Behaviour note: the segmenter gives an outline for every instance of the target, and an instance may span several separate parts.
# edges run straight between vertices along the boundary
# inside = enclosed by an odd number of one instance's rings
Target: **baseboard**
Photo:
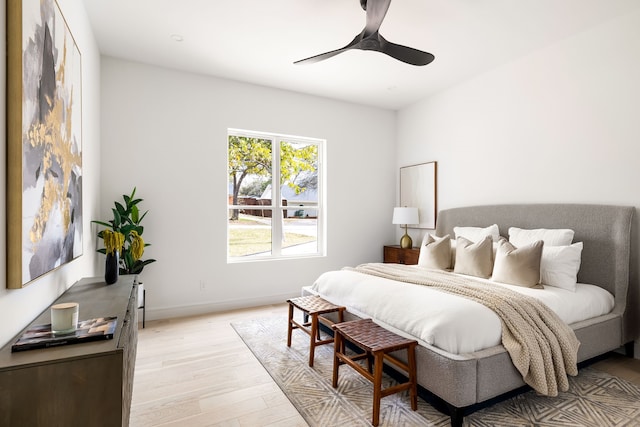
[[[282,294],[280,295],[272,295],[267,297],[251,298],[246,298],[234,300],[230,300],[188,305],[159,308],[151,308],[147,303],[146,310],[146,321],[158,320],[199,315],[210,313],[229,311],[239,309],[257,307],[261,306],[285,303],[287,299],[300,295]]]

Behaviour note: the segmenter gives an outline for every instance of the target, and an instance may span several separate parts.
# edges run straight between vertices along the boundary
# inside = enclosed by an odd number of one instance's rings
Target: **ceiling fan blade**
[[[409,64],[419,66],[423,66],[432,62],[435,58],[433,54],[390,42],[385,39],[380,35],[378,35],[380,43],[380,52],[384,53],[396,59]]]
[[[390,5],[391,0],[366,0],[366,7],[363,6],[366,12],[366,25],[364,31],[364,36],[365,38],[374,34],[378,31],[386,15]]]
[[[362,40],[362,34],[358,34],[350,43],[342,48],[330,51],[307,58],[300,60],[294,62],[294,64],[309,64],[318,62],[332,57],[338,54],[357,47],[357,46]]]
[[[307,58],[300,60],[294,62],[294,64],[309,64],[318,62],[332,57],[336,55],[352,48],[343,48],[327,52],[320,54]]]

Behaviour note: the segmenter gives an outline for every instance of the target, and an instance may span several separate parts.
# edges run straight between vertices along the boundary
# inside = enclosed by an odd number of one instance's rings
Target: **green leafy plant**
[[[151,245],[142,239],[144,227],[140,224],[149,211],[145,211],[141,216],[138,205],[143,199],[135,198],[136,189],[135,187],[130,195],[123,195],[124,203],[114,202],[115,206],[112,210],[113,214],[113,219],[107,222],[97,220],[91,221],[102,226],[107,227],[107,230],[100,230],[96,235],[106,243],[111,244],[110,232],[119,233],[123,236],[122,244],[119,250],[120,257],[119,264],[120,262],[119,274],[140,274],[145,266],[156,261],[155,259],[141,260],[142,256],[144,252],[144,248]],[[107,254],[107,247],[96,250],[97,252]]]

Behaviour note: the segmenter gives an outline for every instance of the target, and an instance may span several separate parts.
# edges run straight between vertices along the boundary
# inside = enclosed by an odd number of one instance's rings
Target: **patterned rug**
[[[287,322],[286,317],[274,317],[265,319],[233,323],[234,328],[310,426],[319,427],[366,426],[370,425],[372,410],[372,384],[347,366],[341,366],[337,390],[332,387],[332,367],[333,345],[325,345],[316,348],[314,368],[308,366],[309,337],[301,331],[293,330],[292,347],[286,347]],[[591,426],[595,427],[612,426],[640,426],[640,387],[592,368],[583,368],[577,377],[570,377],[570,390],[554,398],[538,396],[532,390],[473,413],[464,419],[464,426],[508,427],[525,426]],[[449,418],[419,397],[417,412],[411,410],[407,392],[403,392],[382,398],[379,426],[449,426]],[[396,382],[385,374],[383,389]]]

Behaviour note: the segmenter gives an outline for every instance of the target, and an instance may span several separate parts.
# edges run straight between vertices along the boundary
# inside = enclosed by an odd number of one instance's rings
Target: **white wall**
[[[565,202],[615,204],[640,206],[638,184],[640,180],[640,10],[598,26],[461,84],[398,113],[398,166],[414,163],[416,157],[429,161],[438,161],[438,181],[439,209],[478,204],[533,202]],[[637,283],[638,260],[637,242],[632,253],[635,269],[632,280]],[[636,238],[640,217],[636,214]],[[632,299],[640,304],[637,293]]]
[[[146,267],[141,277],[147,289],[147,313],[150,318],[161,318],[282,301],[299,294],[302,286],[309,285],[324,271],[367,261],[382,261],[382,245],[395,241],[391,218],[396,189],[395,146],[395,112],[372,108],[258,86],[181,72],[110,58],[102,57],[102,219],[109,219],[112,203],[136,186],[144,208],[150,211],[144,222],[144,239],[151,243],[144,258],[153,257],[159,261]],[[327,139],[328,257],[235,264],[226,263],[227,181],[227,127]],[[205,289],[200,291],[200,281],[204,281]]]
[[[99,151],[100,137],[100,56],[82,2],[71,0],[57,0],[82,55],[83,148],[83,221],[84,225],[83,256],[19,290],[6,290],[6,231],[4,226],[6,219],[6,150],[0,150],[0,164],[2,168],[0,175],[0,225],[0,254],[0,298],[0,345],[7,343],[71,285],[80,278],[94,274],[95,262],[96,258],[94,254],[95,242],[89,230],[89,223],[98,210],[99,173],[100,169]],[[6,2],[2,2],[0,24],[3,41],[0,45],[0,79],[3,83],[0,87],[0,133],[6,135],[6,48],[5,42],[6,32]]]

